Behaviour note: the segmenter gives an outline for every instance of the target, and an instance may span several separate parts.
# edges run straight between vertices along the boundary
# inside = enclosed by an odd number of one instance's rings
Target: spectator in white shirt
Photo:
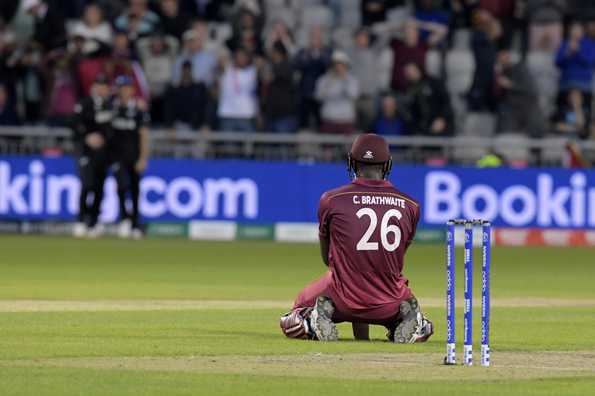
[[[169,86],[176,56],[179,46],[178,41],[175,37],[161,34],[162,33],[155,33],[150,37],[142,38],[137,41],[137,52],[145,72],[151,95],[151,120],[155,123],[163,123],[164,97],[166,90]]]
[[[335,51],[332,56],[332,67],[318,81],[316,87],[316,98],[322,103],[321,112],[322,123],[321,132],[325,133],[348,134],[354,133],[356,129],[355,125],[356,119],[356,101],[360,92],[359,84],[357,80],[349,71],[349,58],[343,51]]]
[[[203,83],[209,88],[214,82],[217,65],[217,59],[214,53],[205,48],[205,36],[196,29],[192,29],[185,32],[183,36],[184,47],[183,53],[177,59],[174,66],[172,79],[173,85],[178,85],[181,78],[182,65],[187,62],[192,62],[192,73],[193,81],[199,83]]]
[[[248,132],[253,132],[255,129],[255,120],[258,115],[258,102],[257,91],[258,81],[257,70],[247,52],[242,48],[237,48],[233,54],[233,62],[225,66],[219,81],[219,101],[217,114],[219,121],[219,129],[223,131]]]
[[[78,38],[82,38],[84,42],[82,46],[82,53],[86,55],[96,52],[103,47],[106,47],[111,45],[113,37],[113,32],[109,23],[104,20],[101,8],[95,4],[89,4],[85,9],[82,20],[78,21],[73,25],[70,36]]]

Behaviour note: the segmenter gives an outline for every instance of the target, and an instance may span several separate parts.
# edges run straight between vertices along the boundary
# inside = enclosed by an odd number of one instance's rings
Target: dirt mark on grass
[[[0,300],[0,312],[32,312],[77,311],[141,311],[164,310],[193,310],[216,309],[273,309],[288,310],[293,305],[291,301],[275,300],[255,300],[251,301],[239,300],[87,300]],[[561,299],[529,297],[525,298],[498,298],[492,299],[492,307],[595,307],[595,299]],[[422,308],[442,308],[445,300],[438,298],[420,298]],[[457,305],[462,306],[463,300],[457,300]]]
[[[192,310],[215,309],[270,309],[274,308],[283,309],[288,309],[293,304],[289,301],[265,300],[246,301],[244,300],[87,300],[0,300],[0,312],[41,312],[64,311],[141,311],[164,310]]]
[[[293,356],[202,356],[180,357],[108,357],[86,358],[52,358],[5,361],[0,361],[0,367],[68,367],[77,368],[209,373],[225,373],[259,375],[312,377],[329,377],[343,379],[379,379],[405,381],[449,380],[458,381],[470,381],[474,380],[491,381],[561,377],[595,376],[595,351],[591,352],[503,352],[495,353],[492,368],[479,367],[445,366],[441,364],[442,355],[438,353],[328,354],[313,354]]]

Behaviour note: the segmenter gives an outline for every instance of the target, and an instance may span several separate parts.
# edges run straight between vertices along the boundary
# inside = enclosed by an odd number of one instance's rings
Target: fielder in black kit
[[[91,95],[83,99],[76,105],[72,125],[74,138],[78,153],[78,166],[81,183],[81,189],[79,203],[78,223],[74,226],[74,234],[78,237],[88,236],[92,237],[101,232],[97,225],[103,193],[103,189],[107,171],[109,166],[108,142],[111,138],[112,106],[110,98],[110,87],[107,78],[100,74],[96,79],[91,89]]]
[[[113,162],[112,169],[117,181],[121,224],[118,232],[121,237],[129,237],[140,238],[142,234],[139,216],[139,195],[141,175],[146,168],[149,154],[149,128],[150,118],[144,104],[134,97],[135,90],[132,79],[127,76],[119,76],[116,80],[117,96],[114,102],[114,115],[111,123],[113,136],[110,140],[110,154]],[[128,210],[126,203],[128,192],[130,195],[132,212]]]

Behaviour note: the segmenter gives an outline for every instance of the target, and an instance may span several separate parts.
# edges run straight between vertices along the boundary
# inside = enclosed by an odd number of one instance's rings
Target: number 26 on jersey
[[[402,233],[400,228],[396,224],[389,225],[389,222],[392,217],[396,217],[399,221],[402,217],[402,213],[396,209],[390,209],[382,216],[380,227],[380,234],[381,244],[384,249],[390,252],[395,251],[399,246],[401,242]],[[369,217],[370,221],[369,227],[356,245],[356,250],[360,251],[379,250],[379,242],[369,241],[377,226],[378,220],[376,212],[370,208],[361,208],[356,212],[356,216],[361,219],[364,216]],[[394,237],[393,243],[389,242],[388,235],[393,233]]]

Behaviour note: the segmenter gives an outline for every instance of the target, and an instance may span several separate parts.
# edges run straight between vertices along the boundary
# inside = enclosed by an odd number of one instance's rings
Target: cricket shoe
[[[419,310],[419,305],[415,297],[411,298],[400,303],[399,322],[392,333],[389,329],[388,339],[396,343],[410,344],[427,341],[434,331],[433,323],[426,318]]]
[[[315,307],[310,314],[309,320],[310,322],[310,328],[314,333],[319,341],[338,341],[338,331],[332,319],[335,310],[335,306],[331,299],[325,296],[319,296],[316,301]]]
[[[131,238],[135,240],[141,240],[143,237],[143,233],[141,229],[137,228],[132,228],[131,233]]]
[[[86,224],[82,222],[78,222],[74,224],[72,229],[73,235],[76,238],[84,238],[87,234],[88,229],[87,228]]]
[[[117,234],[119,238],[124,238],[122,239],[130,238],[132,235],[132,224],[130,220],[128,219],[123,219],[118,226],[117,230]]]
[[[105,229],[103,225],[101,224],[96,224],[96,225],[88,229],[87,237],[91,239],[96,239],[101,237],[105,233]]]

